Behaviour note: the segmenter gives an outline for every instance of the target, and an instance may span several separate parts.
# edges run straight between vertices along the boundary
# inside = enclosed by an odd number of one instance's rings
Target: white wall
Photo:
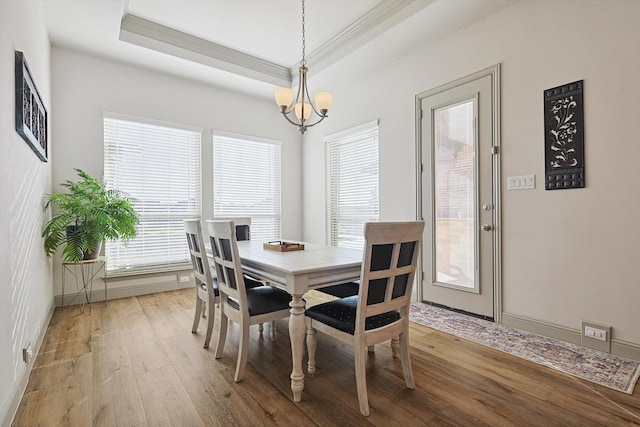
[[[0,212],[0,425],[9,425],[25,388],[30,368],[22,360],[22,349],[31,341],[36,352],[38,337],[45,330],[53,308],[51,280],[51,264],[45,255],[40,234],[43,222],[42,205],[43,195],[51,191],[51,163],[41,162],[15,129],[14,50],[23,51],[38,90],[51,117],[49,43],[39,3],[2,0],[0,4],[0,89],[0,199],[3,203]],[[54,145],[52,137],[48,144]]]
[[[501,62],[502,66],[502,157],[503,312],[577,331],[583,319],[613,326],[613,338],[640,347],[640,288],[637,271],[640,235],[640,198],[637,186],[640,181],[640,119],[638,72],[640,68],[640,3],[636,0],[523,0],[406,58],[349,80],[338,77],[358,61],[357,53],[334,67],[333,81],[311,82],[336,92],[335,106],[329,119],[305,135],[303,157],[303,239],[324,242],[324,197],[324,170],[322,136],[374,119],[380,119],[381,220],[415,219],[416,194],[414,102],[417,94]],[[580,79],[584,80],[586,189],[544,191],[544,153],[543,90]],[[534,173],[537,177],[537,189],[528,191],[506,191],[506,177]]]
[[[68,179],[76,180],[74,168],[80,168],[95,176],[103,174],[103,111],[111,112],[195,126],[204,128],[202,141],[203,195],[203,218],[212,218],[212,145],[211,130],[214,129],[282,141],[282,237],[298,240],[301,236],[301,154],[300,137],[295,128],[284,121],[274,103],[255,99],[191,81],[82,54],[54,46],[52,50],[52,92],[56,114],[52,131],[58,143],[55,148],[56,161],[53,170],[54,186]],[[59,262],[54,262],[54,294],[61,295]],[[110,282],[109,287],[131,286],[135,281]],[[102,282],[96,287],[102,290]]]

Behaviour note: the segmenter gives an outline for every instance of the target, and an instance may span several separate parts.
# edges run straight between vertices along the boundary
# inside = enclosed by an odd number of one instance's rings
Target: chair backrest
[[[250,240],[250,233],[251,217],[215,217],[214,220],[233,220],[236,230],[236,237],[237,241],[243,241]]]
[[[221,303],[226,302],[226,296],[230,297],[239,302],[240,310],[248,311],[245,283],[237,247],[237,241],[234,222],[230,220],[207,220],[207,226],[211,242],[211,245],[221,299]]]
[[[365,244],[361,274],[361,283],[359,293],[355,329],[355,333],[365,333],[365,319],[378,314],[385,313],[395,310],[400,310],[402,318],[407,316],[424,226],[424,221],[412,221],[410,222],[375,222],[367,223],[364,230]]]
[[[186,235],[195,278],[198,286],[202,283],[205,283],[207,287],[207,291],[213,293],[213,284],[211,272],[207,257],[201,223],[199,219],[192,219],[188,220],[184,220],[184,226]]]

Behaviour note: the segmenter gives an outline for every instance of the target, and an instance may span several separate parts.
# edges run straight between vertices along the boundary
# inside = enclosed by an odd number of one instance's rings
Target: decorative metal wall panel
[[[549,89],[544,92],[545,149],[545,186],[546,190],[581,188],[585,187],[584,148],[583,80],[582,80]]]
[[[33,80],[25,59],[23,53],[19,51],[15,51],[15,106],[16,130],[28,144],[42,162],[47,162],[48,129],[47,122],[48,121],[47,112]]]

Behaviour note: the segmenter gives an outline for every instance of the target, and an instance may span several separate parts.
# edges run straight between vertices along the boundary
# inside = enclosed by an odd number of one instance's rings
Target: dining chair
[[[212,333],[215,315],[215,304],[219,302],[219,294],[217,280],[212,276],[210,266],[207,258],[201,224],[200,219],[190,219],[184,220],[184,224],[196,285],[196,299],[195,314],[192,329],[192,333],[196,332],[198,328],[200,320],[200,316],[205,317],[206,304],[209,306],[207,329],[204,348],[208,348]]]
[[[338,299],[307,308],[305,313],[307,329],[308,376],[314,376],[316,368],[315,355],[317,344],[316,331],[320,331],[354,346],[355,373],[358,399],[361,413],[366,416],[370,415],[366,382],[365,351],[367,347],[399,336],[400,355],[406,387],[410,389],[415,387],[410,360],[408,336],[409,326],[409,310],[418,256],[424,225],[424,221],[392,222],[367,223],[364,230],[365,244],[358,295]]]
[[[192,333],[196,333],[199,325],[200,319],[208,316],[206,338],[205,339],[204,348],[208,348],[212,333],[215,316],[215,305],[219,303],[219,293],[217,279],[211,272],[210,265],[206,253],[203,233],[200,219],[189,219],[184,221],[184,225],[195,279],[196,285],[196,305],[192,329]],[[253,280],[248,282],[248,287],[259,286],[263,284]],[[208,305],[209,311],[208,315],[206,313]],[[262,334],[262,327],[260,331]]]
[[[269,285],[248,287],[247,282],[252,280],[243,274],[237,244],[233,221],[208,220],[207,225],[212,245],[213,258],[220,292],[220,319],[218,339],[216,346],[215,359],[222,357],[226,340],[228,325],[228,320],[238,323],[240,331],[237,361],[234,382],[242,381],[248,355],[249,343],[249,326],[289,317],[291,295],[285,291]]]
[[[234,222],[236,233],[236,237],[237,241],[246,241],[250,240],[251,217],[214,217],[213,220],[230,220]],[[262,284],[267,284],[266,282],[259,278],[245,272],[244,271],[244,276],[255,282],[247,282],[253,284],[258,281]],[[270,334],[273,339],[276,333],[276,325],[274,320],[271,324]],[[264,330],[263,324],[259,323],[259,333],[262,334]]]

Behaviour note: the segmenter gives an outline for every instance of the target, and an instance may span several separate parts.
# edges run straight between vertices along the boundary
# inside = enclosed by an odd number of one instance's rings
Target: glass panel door
[[[475,98],[434,110],[434,173],[433,188],[435,215],[436,280],[442,284],[477,289],[476,277],[475,236],[476,225],[474,220],[477,196],[476,175],[476,141],[474,129]]]
[[[495,317],[495,252],[497,237],[495,230],[497,214],[494,188],[498,188],[497,171],[499,164],[494,143],[495,118],[493,105],[492,75],[485,75],[436,89],[420,97],[420,155],[422,172],[420,178],[420,215],[425,219],[425,230],[423,238],[421,300],[477,314],[487,318]]]

